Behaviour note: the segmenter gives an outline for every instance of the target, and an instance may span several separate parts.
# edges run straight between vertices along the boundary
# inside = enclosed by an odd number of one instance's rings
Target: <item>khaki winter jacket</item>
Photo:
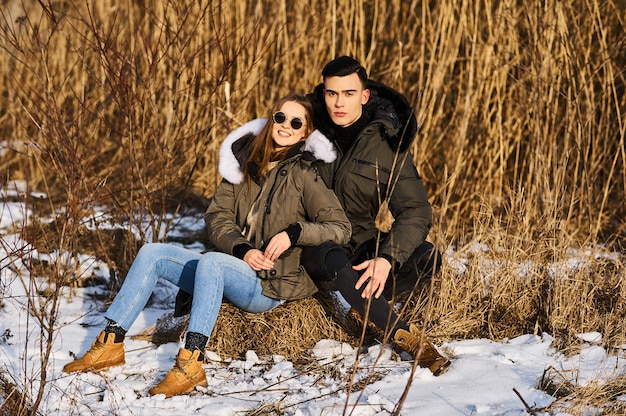
[[[331,240],[343,245],[349,241],[351,229],[350,224],[335,195],[318,176],[317,169],[310,164],[314,161],[332,162],[336,156],[329,141],[318,131],[314,131],[296,153],[274,167],[268,174],[263,187],[244,178],[242,166],[247,156],[246,152],[252,139],[259,133],[266,121],[261,119],[250,122],[231,133],[222,145],[220,152],[219,170],[224,179],[217,189],[205,217],[210,240],[218,250],[232,255],[236,246],[252,242],[254,247],[262,250],[272,237],[294,223],[298,223],[302,227],[297,242],[278,258],[272,270],[258,272],[264,295],[276,299],[293,300],[310,296],[318,290],[300,263],[300,258],[303,246],[313,246]],[[261,198],[258,213],[255,218],[253,233],[249,241],[243,234],[247,216],[257,198]]]
[[[390,231],[379,246],[378,255],[393,259],[398,266],[404,263],[419,245],[424,242],[432,225],[432,212],[423,183],[414,165],[410,147],[417,133],[417,123],[411,106],[401,94],[379,83],[370,81],[367,87],[371,90],[370,100],[363,108],[370,121],[343,155],[336,145],[339,156],[334,162],[319,167],[319,172],[324,180],[336,193],[352,225],[352,235],[350,247],[353,252],[362,244],[377,237],[376,219],[383,201],[387,202],[394,221]],[[316,127],[335,144],[335,126],[328,116],[323,95],[323,84],[319,84],[308,97],[314,106]]]

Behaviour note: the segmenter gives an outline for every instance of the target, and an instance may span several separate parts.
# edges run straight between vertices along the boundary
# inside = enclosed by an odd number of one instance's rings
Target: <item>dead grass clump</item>
[[[626,323],[623,318],[626,313],[626,289],[625,285],[626,275],[623,265],[614,261],[601,258],[597,259],[592,258],[582,265],[573,270],[568,270],[565,276],[563,270],[555,271],[546,307],[549,308],[549,329],[560,336],[556,341],[561,348],[581,343],[575,335],[586,332],[595,331],[602,333],[603,338],[603,346],[608,347],[623,344],[626,340]]]
[[[626,390],[626,376],[622,375],[606,381],[594,381],[582,386],[571,382],[567,376],[551,367],[543,375],[538,388],[558,399],[547,408],[542,410],[553,412],[565,412],[574,416],[590,414],[590,409],[595,409],[595,414],[611,415],[626,414],[626,402],[621,398]]]
[[[404,318],[423,327],[432,338],[439,340],[483,337],[497,340],[531,333],[539,335],[544,332],[554,335],[556,348],[564,352],[575,351],[580,342],[578,334],[595,331],[603,335],[603,346],[608,348],[625,343],[626,325],[623,318],[626,314],[626,269],[621,258],[614,254],[582,249],[571,251],[559,246],[550,246],[554,241],[543,239],[537,241],[495,231],[489,237],[469,243],[457,250],[433,281],[432,295],[426,290],[412,296],[403,314]],[[512,240],[517,238],[517,247]]]
[[[188,325],[189,315],[185,315],[177,317],[174,316],[174,312],[168,312],[158,319],[157,322],[144,329],[141,333],[131,336],[132,339],[149,341],[159,345],[171,342],[177,342],[181,341]]]
[[[25,395],[11,380],[9,380],[5,374],[0,373],[0,398],[2,399],[0,402],[0,415],[5,416],[24,416],[32,414],[32,404]]]
[[[559,398],[567,397],[575,392],[576,388],[570,380],[571,377],[567,377],[563,372],[558,370],[553,367],[545,369],[539,384],[538,388],[543,391],[554,397]]]
[[[448,265],[444,264],[440,273],[433,281],[432,295],[430,298],[425,291],[412,299],[405,309],[404,317],[409,321],[419,323],[426,331],[433,340],[450,339],[463,339],[486,336],[485,325],[489,311],[489,303],[485,301],[489,295],[488,287],[482,276],[482,268],[478,259],[470,259],[466,266],[465,271],[461,273]]]
[[[279,401],[277,402],[265,403],[258,408],[249,411],[244,414],[244,416],[279,416],[287,414],[285,410],[283,410],[283,403]]]
[[[21,232],[23,239],[29,243],[31,248],[40,253],[52,254],[65,244],[70,252],[91,255],[95,258],[106,263],[110,270],[109,287],[112,297],[116,294],[123,281],[122,277],[126,275],[141,244],[131,232],[125,229],[117,228],[101,228],[91,229],[84,223],[77,226],[70,241],[64,234],[64,220],[56,219],[50,222],[42,222],[35,220],[24,226]],[[92,275],[86,275],[78,273],[60,273],[57,269],[60,265],[34,258],[29,261],[30,273],[34,276],[45,276],[52,277],[60,275],[68,277],[64,279],[55,279],[56,283],[73,287],[82,287],[105,283]]]
[[[319,301],[312,297],[300,300],[286,303],[270,311],[259,314],[247,313],[228,303],[223,303],[212,335],[206,349],[216,352],[223,358],[242,358],[248,350],[253,350],[260,355],[281,355],[291,360],[299,358],[312,348],[320,339],[333,339],[355,344],[355,340],[329,314]],[[187,327],[189,317],[175,318],[171,312],[163,317],[156,323],[131,338],[147,340],[159,344],[167,342],[175,342],[181,340]]]

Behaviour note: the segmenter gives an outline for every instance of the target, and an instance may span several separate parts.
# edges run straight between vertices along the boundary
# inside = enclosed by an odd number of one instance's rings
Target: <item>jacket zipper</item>
[[[275,178],[273,182],[264,205],[261,226],[261,243],[260,247],[263,248],[265,244],[265,227],[267,215],[270,213],[270,206],[276,190],[278,180],[278,176],[283,168],[292,161],[290,160],[286,160],[276,167],[276,171]]]

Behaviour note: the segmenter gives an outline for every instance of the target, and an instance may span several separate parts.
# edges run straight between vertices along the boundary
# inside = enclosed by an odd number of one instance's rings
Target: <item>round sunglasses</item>
[[[284,123],[287,119],[287,118],[286,114],[281,111],[278,111],[272,115],[272,118],[275,123],[280,124]],[[303,127],[304,123],[302,119],[297,117],[293,117],[290,121],[291,128],[294,130],[298,130]]]

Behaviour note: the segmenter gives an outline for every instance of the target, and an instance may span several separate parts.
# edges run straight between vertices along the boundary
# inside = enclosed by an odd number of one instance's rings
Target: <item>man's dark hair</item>
[[[367,80],[368,78],[366,69],[356,60],[349,56],[342,56],[334,59],[325,65],[322,71],[323,79],[333,76],[346,76],[356,72],[364,87],[367,85]]]

